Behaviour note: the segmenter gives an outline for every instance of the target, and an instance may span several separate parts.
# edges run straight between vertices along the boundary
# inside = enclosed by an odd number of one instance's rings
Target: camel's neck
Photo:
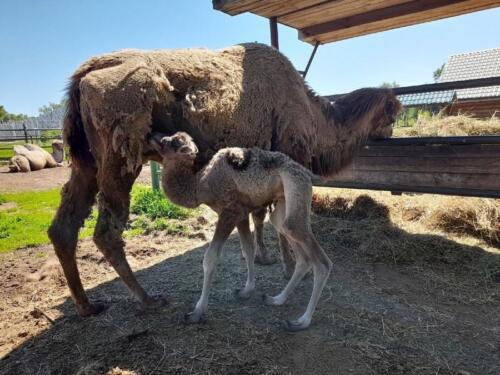
[[[312,153],[314,153],[311,168],[314,173],[324,176],[333,176],[351,163],[359,150],[366,141],[369,135],[371,115],[363,116],[353,121],[347,123],[343,123],[335,116],[333,108],[328,108],[326,103],[315,103],[317,108],[317,141]]]
[[[174,203],[185,207],[194,208],[200,205],[201,203],[198,198],[198,184],[199,180],[198,175],[194,172],[192,162],[174,161],[164,161],[163,163],[162,182],[163,188],[168,198]]]

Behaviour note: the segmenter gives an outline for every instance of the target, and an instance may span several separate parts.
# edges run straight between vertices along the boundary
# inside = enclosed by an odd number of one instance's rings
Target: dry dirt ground
[[[285,284],[279,264],[257,267],[257,293],[247,301],[239,302],[233,296],[233,290],[243,286],[245,278],[245,266],[240,254],[237,235],[233,234],[226,245],[211,294],[210,309],[205,325],[183,325],[183,315],[191,310],[199,295],[202,283],[202,258],[206,243],[202,236],[209,236],[213,228],[213,216],[205,215],[206,219],[193,220],[193,235],[189,238],[155,233],[126,240],[128,258],[140,281],[151,293],[167,295],[170,305],[147,311],[140,310],[90,240],[83,240],[78,251],[78,259],[90,298],[108,303],[109,309],[97,316],[83,319],[77,316],[58,268],[42,270],[43,281],[31,281],[52,252],[50,246],[25,249],[4,256],[0,261],[0,374],[459,374],[500,374],[500,270],[489,269],[492,260],[498,261],[498,253],[487,252],[480,242],[473,246],[445,235],[412,233],[392,223],[385,207],[366,196],[342,212],[313,215],[313,230],[335,265],[309,330],[293,334],[284,332],[279,325],[282,319],[298,317],[309,299],[312,283],[311,278],[304,280],[284,307],[271,307],[262,305],[261,293],[277,293]],[[265,241],[276,253],[277,241],[272,229],[267,224]]]
[[[70,175],[70,168],[66,166],[62,167],[44,169],[27,173],[10,173],[8,167],[4,166],[0,166],[0,192],[40,191],[62,186],[68,179]],[[144,166],[141,174],[138,179],[138,182],[147,184],[151,183],[149,166]]]

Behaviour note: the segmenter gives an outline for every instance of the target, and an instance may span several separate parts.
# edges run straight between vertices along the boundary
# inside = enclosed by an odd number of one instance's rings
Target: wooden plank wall
[[[383,190],[399,192],[419,192],[471,196],[493,197],[500,198],[500,143],[482,143],[474,144],[466,143],[446,144],[446,138],[442,138],[439,143],[419,144],[400,144],[400,140],[396,139],[385,140],[379,143],[373,142],[368,146],[364,147],[352,165],[331,181],[325,182],[322,186],[357,188],[362,189]]]
[[[482,99],[460,100],[455,102],[451,104],[448,110],[449,115],[465,114],[480,118],[486,118],[494,116],[500,117],[500,98],[493,98],[491,99]]]

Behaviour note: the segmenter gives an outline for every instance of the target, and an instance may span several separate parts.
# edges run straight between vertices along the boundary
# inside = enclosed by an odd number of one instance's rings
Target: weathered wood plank
[[[500,6],[500,1],[496,0],[469,0],[432,9],[398,16],[387,14],[387,18],[345,27],[329,32],[325,30],[318,34],[314,35],[303,33],[299,30],[299,39],[314,44],[315,42],[326,43],[382,31],[421,23],[478,11],[495,7]]]
[[[246,12],[250,12],[268,18],[275,17],[293,12],[319,4],[324,3],[326,0],[290,0],[286,1],[280,0],[214,0],[212,1],[214,9],[224,12],[233,16]]]
[[[310,26],[320,24],[326,22],[349,17],[358,14],[389,7],[411,1],[412,0],[381,0],[365,1],[340,0],[336,1],[324,2],[315,6],[310,7],[283,15],[279,17],[279,22],[300,29]]]
[[[465,173],[490,174],[495,170],[500,171],[500,150],[495,158],[491,157],[461,158],[439,157],[438,158],[430,156],[422,157],[418,156],[410,157],[405,157],[396,159],[392,157],[371,157],[359,156],[356,160],[354,168],[362,172],[369,171],[378,171],[382,172],[386,171],[422,173],[447,173],[460,174]]]
[[[391,139],[379,142],[373,141],[369,147],[365,147],[355,159],[352,165],[348,167],[337,176],[321,186],[331,186],[396,191],[420,192],[474,196],[500,197],[500,144],[445,144],[447,137],[443,137],[438,144],[415,145],[409,144],[404,146],[391,144],[399,140]],[[499,137],[485,137],[485,139],[495,140]],[[451,141],[457,141],[457,137],[452,137]],[[474,141],[478,141],[479,137],[473,137]]]

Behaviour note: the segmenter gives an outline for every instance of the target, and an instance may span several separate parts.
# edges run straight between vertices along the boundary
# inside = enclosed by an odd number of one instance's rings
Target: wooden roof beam
[[[301,39],[312,39],[316,36],[353,27],[393,18],[412,14],[413,13],[422,12],[459,3],[465,2],[469,0],[416,0],[406,3],[399,4],[388,7],[367,12],[307,27],[299,30]]]

